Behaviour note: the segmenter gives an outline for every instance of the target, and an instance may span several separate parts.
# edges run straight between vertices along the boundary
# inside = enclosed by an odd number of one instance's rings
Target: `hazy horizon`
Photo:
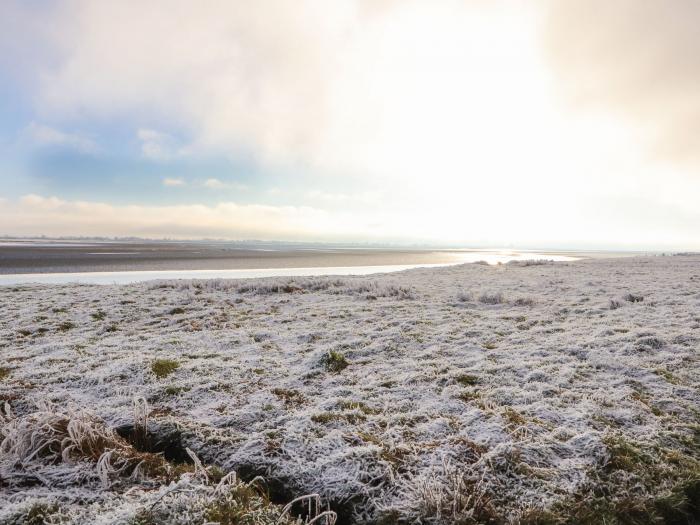
[[[244,239],[207,237],[197,238],[118,236],[99,236],[67,235],[59,236],[33,235],[21,236],[0,234],[0,247],[3,243],[22,242],[39,242],[112,243],[152,243],[195,244],[199,243],[224,244],[247,246],[309,247],[328,248],[356,248],[396,250],[408,249],[427,250],[477,251],[510,251],[526,252],[535,251],[588,253],[586,252],[627,253],[653,253],[695,251],[679,249],[675,250],[647,249],[614,245],[605,246],[596,244],[573,247],[555,244],[545,245],[478,245],[465,243],[415,242],[365,241],[314,241],[267,239]]]
[[[700,48],[699,3],[686,0],[635,2],[533,0],[522,3],[447,0],[439,3],[355,0],[246,3],[138,2],[91,2],[86,0],[23,2],[12,0],[0,4],[0,233],[14,236],[262,239],[272,241],[575,250],[700,250],[700,128],[700,65],[693,52]]]

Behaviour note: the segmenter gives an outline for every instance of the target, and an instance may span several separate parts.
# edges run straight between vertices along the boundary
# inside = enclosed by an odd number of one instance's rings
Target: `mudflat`
[[[408,264],[441,264],[459,262],[460,252],[422,249],[382,249],[309,245],[246,244],[190,242],[78,243],[0,243],[0,274],[166,270],[222,270],[231,269],[366,266]]]

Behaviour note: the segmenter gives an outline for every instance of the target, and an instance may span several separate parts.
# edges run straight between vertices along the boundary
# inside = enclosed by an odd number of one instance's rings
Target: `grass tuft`
[[[622,435],[618,434],[609,434],[603,438],[603,442],[607,448],[609,457],[605,467],[606,471],[622,470],[628,472],[634,472],[643,468],[650,463],[649,457],[643,454],[642,450]]]
[[[321,361],[323,365],[328,371],[332,372],[337,373],[349,366],[349,363],[345,357],[343,353],[333,350],[324,355]]]
[[[654,370],[654,373],[663,378],[668,382],[672,384],[679,384],[679,380],[676,376],[666,369],[658,368]]]
[[[169,359],[157,359],[151,363],[151,368],[152,372],[159,378],[164,378],[171,374],[180,367],[179,362]]]
[[[527,424],[527,419],[514,409],[510,407],[506,407],[503,412],[503,417],[508,421],[509,425],[518,427]]]
[[[164,389],[164,393],[169,396],[176,396],[191,389],[188,387],[182,387],[174,386],[170,385],[172,386],[168,386]]]
[[[479,302],[483,304],[493,305],[502,304],[506,302],[504,295],[500,291],[495,293],[485,293],[481,294],[479,298]]]
[[[69,321],[65,321],[60,324],[59,323],[58,330],[63,331],[67,331],[72,329],[76,326],[73,322]]]
[[[297,390],[291,389],[277,388],[272,389],[272,393],[284,402],[285,406],[289,407],[292,406],[297,406],[302,404],[305,402],[305,398],[302,393]]]
[[[56,503],[48,502],[38,502],[33,504],[23,512],[16,514],[9,523],[15,523],[25,525],[43,525],[49,523],[60,523],[66,520],[56,515],[60,513],[60,508]]]
[[[531,306],[535,305],[536,302],[534,298],[530,297],[520,297],[516,299],[515,299],[513,303],[516,306]]]
[[[454,379],[461,385],[466,386],[473,386],[479,383],[479,377],[475,375],[471,374],[461,374]]]

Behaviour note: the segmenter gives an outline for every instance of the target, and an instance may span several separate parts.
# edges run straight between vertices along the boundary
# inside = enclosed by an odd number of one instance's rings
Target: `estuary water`
[[[419,267],[431,267],[478,262],[491,264],[506,263],[513,260],[544,259],[555,261],[570,261],[594,255],[578,252],[555,252],[522,250],[397,248],[309,244],[204,242],[109,242],[23,241],[14,240],[6,242],[0,241],[0,286],[28,283],[58,284],[62,283],[121,284],[160,279],[248,278],[282,276],[339,275],[363,275],[398,271]]]

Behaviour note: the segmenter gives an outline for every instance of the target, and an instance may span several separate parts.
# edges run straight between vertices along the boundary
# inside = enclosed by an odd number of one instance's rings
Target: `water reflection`
[[[485,251],[449,251],[453,262],[434,264],[405,264],[362,266],[346,266],[290,268],[244,269],[216,270],[170,270],[91,272],[75,273],[44,273],[0,275],[0,285],[9,285],[33,283],[42,284],[63,284],[70,283],[93,284],[126,284],[159,279],[206,279],[217,278],[234,279],[285,276],[363,275],[394,272],[415,268],[423,268],[447,266],[466,263],[483,262],[490,264],[506,263],[510,261],[540,259],[556,261],[572,261],[581,258],[568,255],[542,253],[538,252],[502,251]]]

